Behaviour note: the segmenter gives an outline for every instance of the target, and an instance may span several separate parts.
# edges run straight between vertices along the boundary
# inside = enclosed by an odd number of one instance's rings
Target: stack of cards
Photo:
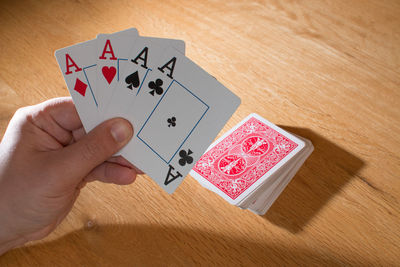
[[[313,145],[309,140],[296,136],[285,131],[258,115],[251,114],[241,122],[211,145],[206,152],[195,165],[190,173],[202,186],[216,193],[230,203],[244,209],[248,209],[260,215],[265,214],[313,150]]]
[[[183,41],[139,36],[135,28],[112,34],[101,34],[95,39],[58,50],[55,55],[84,127],[87,132],[105,120],[116,117],[122,117],[130,121],[134,127],[134,137],[119,153],[139,169],[143,171],[169,193],[174,191],[208,147],[240,104],[240,99],[205,71],[185,56],[185,45]]]

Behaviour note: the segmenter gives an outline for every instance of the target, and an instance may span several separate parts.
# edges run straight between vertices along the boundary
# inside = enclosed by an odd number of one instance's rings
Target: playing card
[[[104,111],[113,94],[113,90],[119,79],[122,66],[122,62],[127,60],[130,51],[135,42],[138,37],[138,31],[134,28],[111,34],[101,34],[97,36],[96,58],[97,68],[96,74],[97,80],[96,85],[96,89],[98,97],[97,99],[99,114],[103,114]],[[100,121],[102,118],[99,118],[99,123]]]
[[[245,197],[238,205],[242,208],[247,208],[251,207],[254,209],[260,208],[264,208],[266,202],[270,201],[272,197],[280,187],[283,182],[287,181],[286,185],[295,174],[294,172],[292,177],[290,175],[294,169],[300,168],[302,164],[308,156],[310,148],[306,145],[303,150],[302,150],[276,172],[262,183],[258,188],[254,190]],[[306,141],[301,138],[299,139]]]
[[[97,108],[98,105],[97,100],[97,93],[94,89],[93,84],[96,80],[96,63],[95,56],[96,40],[92,40],[85,42],[57,50],[55,54],[58,63],[70,93],[72,97],[79,115],[86,132],[88,132],[98,124],[96,119],[98,113]]]
[[[131,108],[147,74],[151,69],[151,64],[161,56],[161,52],[168,47],[173,47],[184,55],[185,49],[185,43],[181,40],[147,37],[139,37],[133,47],[131,47],[130,54],[126,60],[119,61],[122,68],[121,81],[117,84],[110,102],[104,115],[103,116],[103,121],[115,117],[124,117],[129,109]]]
[[[124,157],[148,175],[169,193],[173,192],[182,181],[194,164],[200,157],[240,104],[240,99],[197,65],[173,48],[168,48],[159,55],[151,70],[149,70],[133,106],[125,117],[134,125],[135,135],[131,142],[120,152]]]
[[[263,190],[256,200],[247,207],[248,209],[257,214],[261,215],[265,214],[272,205],[288,184],[312,152],[314,148],[312,144],[309,140],[299,137],[302,140],[307,144],[303,152],[298,157],[290,168],[287,168],[283,174],[278,177],[274,183],[274,184]]]
[[[271,177],[287,162],[302,150],[306,144],[303,141],[269,122],[263,118],[256,114],[251,114],[240,123],[215,142],[196,164],[190,174],[197,180],[211,188],[231,204],[238,205],[255,190]]]

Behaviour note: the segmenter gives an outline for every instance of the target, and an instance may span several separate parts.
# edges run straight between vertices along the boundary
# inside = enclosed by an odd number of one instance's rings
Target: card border
[[[164,93],[156,105],[153,109],[143,125],[137,134],[137,138],[143,143],[152,151],[163,161],[167,164],[171,164],[170,163],[192,133],[197,126],[203,118],[210,108],[204,101],[192,92],[181,83],[174,79],[173,79]],[[168,161],[167,161],[158,153],[144,140],[139,136],[141,132],[163,99],[164,97],[168,92],[170,88],[175,81],[178,84],[196,98],[202,103],[206,106],[206,109],[194,126],[189,133],[182,142],[178,148]]]

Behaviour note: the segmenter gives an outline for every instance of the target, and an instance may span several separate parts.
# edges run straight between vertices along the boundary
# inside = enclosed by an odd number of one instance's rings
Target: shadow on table
[[[264,218],[277,225],[285,228],[294,233],[299,232],[340,189],[351,179],[357,174],[364,165],[363,161],[347,151],[309,129],[284,126],[279,126],[287,131],[311,140],[314,146],[313,152],[287,187],[265,215]]]
[[[20,257],[24,262],[28,261],[37,266],[144,266],[174,266],[213,265],[220,264],[232,266],[266,265],[296,263],[330,266],[344,263],[339,260],[339,256],[291,246],[285,246],[270,244],[266,241],[262,243],[209,232],[201,230],[185,229],[173,227],[149,225],[121,225],[103,225],[95,226],[89,229],[82,229],[68,234],[56,240],[16,249],[15,253],[8,253],[0,257],[0,263],[14,262]],[[368,265],[368,259],[348,259],[347,263],[359,265],[361,260]]]

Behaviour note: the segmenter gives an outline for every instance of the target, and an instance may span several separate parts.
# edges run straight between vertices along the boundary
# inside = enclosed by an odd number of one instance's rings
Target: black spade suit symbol
[[[126,87],[132,90],[134,86],[136,88],[139,87],[140,83],[138,72],[137,70],[136,72],[135,72],[131,74],[126,77],[125,82],[129,85]]]

